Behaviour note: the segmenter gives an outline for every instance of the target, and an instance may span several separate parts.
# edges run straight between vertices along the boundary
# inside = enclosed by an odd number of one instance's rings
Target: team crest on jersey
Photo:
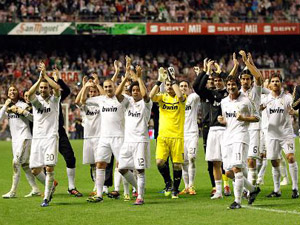
[[[39,108],[37,109],[37,113],[40,114],[47,113],[51,112],[51,108],[47,108],[46,107],[42,108],[41,109]]]

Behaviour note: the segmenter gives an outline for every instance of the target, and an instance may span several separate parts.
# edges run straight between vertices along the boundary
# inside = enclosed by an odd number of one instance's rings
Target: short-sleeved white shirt
[[[87,105],[96,105],[98,106],[100,110],[101,120],[101,130],[100,134],[101,138],[108,137],[124,137],[124,126],[125,122],[124,118],[124,114],[129,103],[128,99],[125,96],[121,104],[118,100],[116,96],[115,96],[111,98],[105,95],[106,96],[98,96],[87,99],[86,104]]]
[[[129,105],[125,113],[125,135],[124,142],[149,142],[148,125],[148,123],[150,119],[151,113],[151,109],[153,104],[151,100],[147,103],[143,99],[137,102],[136,103],[132,97],[130,97],[129,99],[128,97],[129,103]]]
[[[192,93],[187,97],[185,111],[185,115],[184,134],[185,136],[192,133],[198,133],[198,127],[197,120],[198,110],[200,102],[200,98],[196,93]]]
[[[7,106],[3,106],[0,111],[0,118],[1,120],[4,116],[8,118],[10,131],[12,138],[13,141],[29,139],[33,138],[32,137],[30,129],[30,122],[27,118],[22,115],[17,114],[10,112],[11,113],[6,113]],[[25,109],[28,107],[28,104],[24,103],[26,102],[18,101],[15,105],[20,108]]]
[[[242,88],[241,91],[244,95],[248,97],[251,102],[255,105],[257,113],[258,112],[259,114],[259,112],[261,101],[262,87],[255,84],[254,84],[252,88],[248,89],[245,93]],[[260,122],[255,122],[257,123],[250,123],[249,128],[247,129],[252,130],[259,130],[260,128]]]
[[[39,94],[36,98],[31,101],[33,108],[33,138],[46,138],[51,137],[58,136],[59,116],[59,112],[60,102],[61,96],[57,97],[53,95],[46,99],[47,100],[43,99]]]
[[[242,143],[249,144],[249,134],[248,130],[249,124],[248,122],[240,121],[237,120],[236,117],[237,112],[244,116],[255,116],[259,118],[259,116],[254,105],[251,102],[248,97],[241,92],[239,96],[236,100],[231,100],[229,96],[221,100],[222,115],[226,121],[226,129],[224,133],[223,139],[225,145],[229,145],[235,143]]]
[[[265,108],[268,119],[268,125],[267,132],[268,138],[273,139],[278,139],[280,140],[288,138],[293,138],[294,134],[293,129],[291,117],[289,114],[289,109],[290,109],[293,102],[292,97],[292,96],[283,92],[277,97],[274,97],[271,93],[267,95],[267,97],[263,100],[262,105],[267,108]]]
[[[101,125],[101,121],[100,110],[99,106],[91,105],[82,105],[80,108],[83,121],[84,133],[84,138],[91,138],[100,137]]]

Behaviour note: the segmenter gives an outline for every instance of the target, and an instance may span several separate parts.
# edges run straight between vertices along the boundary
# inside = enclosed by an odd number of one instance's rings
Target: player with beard
[[[32,169],[32,173],[39,178],[43,172],[43,168],[46,167],[46,174],[44,200],[41,205],[43,207],[47,207],[52,198],[56,185],[54,181],[54,168],[57,162],[58,144],[58,139],[59,135],[58,131],[59,121],[60,91],[60,86],[47,75],[44,64],[40,62],[39,68],[41,72],[38,81],[29,89],[29,98],[33,107],[33,136],[30,157],[30,168]],[[37,88],[39,91],[40,95],[36,96]],[[53,90],[53,94],[51,94],[51,87]]]
[[[198,129],[197,118],[198,108],[200,104],[200,97],[196,93],[192,93],[191,87],[188,81],[181,81],[179,84],[180,91],[187,96],[185,111],[184,137],[184,155],[183,174],[183,178],[185,185],[185,189],[179,194],[186,194],[195,195],[196,191],[194,185],[195,176],[196,170],[196,166],[195,164],[198,147],[199,132]]]
[[[295,154],[295,150],[294,135],[291,117],[295,112],[292,107],[293,101],[292,96],[284,93],[282,89],[282,79],[280,74],[273,74],[270,79],[270,88],[272,92],[266,97],[262,103],[262,109],[266,110],[268,119],[267,138],[268,147],[267,148],[267,159],[271,160],[272,166],[272,170],[274,186],[274,190],[267,197],[281,197],[280,186],[280,172],[279,161],[281,157],[281,153],[282,149],[286,155],[289,165],[289,170],[291,175],[292,181],[292,198],[299,198],[298,185],[298,165],[296,161]]]
[[[229,207],[229,209],[237,209],[241,208],[241,202],[243,189],[245,185],[245,188],[250,191],[250,196],[248,200],[248,204],[252,204],[260,191],[259,186],[257,188],[250,183],[243,174],[246,167],[246,163],[249,143],[249,138],[248,127],[250,122],[259,122],[259,116],[254,105],[250,102],[249,98],[239,91],[240,86],[240,82],[238,78],[233,76],[228,76],[225,82],[229,96],[221,100],[222,115],[218,116],[218,122],[226,126],[226,129],[223,135],[222,158],[224,168],[228,177],[235,178],[234,191],[235,200]]]
[[[29,105],[24,102],[20,99],[19,92],[16,86],[11,85],[8,90],[8,98],[5,102],[4,106],[0,109],[0,121],[7,116],[9,123],[10,131],[12,138],[13,165],[13,173],[12,186],[10,191],[2,196],[4,198],[12,198],[16,197],[16,193],[20,178],[21,172],[21,166],[25,173],[27,180],[33,190],[27,195],[25,197],[39,196],[41,195],[38,187],[35,181],[35,178],[31,172],[29,165],[29,159],[31,143],[32,136],[30,126],[30,122],[34,119],[30,112]]]
[[[142,75],[142,71],[140,66],[136,66],[137,81],[130,83],[129,92],[132,97],[129,98],[129,105],[125,113],[125,134],[124,143],[120,151],[119,166],[119,171],[127,181],[137,189],[138,194],[135,205],[140,205],[144,204],[145,180],[145,169],[150,167],[150,143],[148,131],[148,123],[150,119],[152,104],[152,102],[147,94],[147,90],[141,77]],[[129,73],[126,73],[124,79],[119,86],[115,94],[117,95],[122,92],[123,89],[126,84],[129,77]],[[130,170],[131,169],[137,170],[137,182]],[[124,195],[130,195],[126,193],[124,188]]]
[[[96,178],[97,194],[94,196],[88,198],[87,201],[95,203],[103,201],[103,188],[105,180],[105,170],[108,163],[110,162],[112,153],[116,159],[118,165],[119,156],[119,152],[124,140],[124,115],[125,111],[129,104],[128,99],[121,94],[115,96],[115,88],[113,80],[105,80],[103,84],[105,95],[101,96],[97,96],[92,98],[86,99],[86,93],[83,93],[81,103],[88,105],[95,105],[100,108],[101,122],[100,137],[96,155],[95,159],[96,165]],[[118,198],[119,196],[119,190],[115,181],[115,191],[111,194]],[[116,170],[115,172],[115,178],[116,176]]]
[[[241,81],[241,92],[245,94],[255,106],[257,111],[259,112],[260,105],[261,101],[262,87],[261,88],[262,82],[262,76],[259,70],[255,66],[253,62],[250,52],[246,57],[246,53],[242,50],[238,53],[242,56],[242,59],[246,66],[239,77]],[[248,157],[248,179],[253,185],[256,184],[257,174],[256,163],[256,159],[259,159],[260,155],[260,149],[259,151],[260,143],[260,122],[258,122],[249,124],[249,129],[250,139]]]

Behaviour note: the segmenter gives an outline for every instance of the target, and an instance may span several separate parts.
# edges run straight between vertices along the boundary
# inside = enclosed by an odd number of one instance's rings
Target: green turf
[[[268,199],[263,196],[272,191],[273,187],[270,163],[268,167],[264,186],[262,186],[262,191],[257,200],[253,205],[256,209],[245,208],[238,210],[227,210],[227,206],[233,202],[233,197],[226,197],[220,200],[210,200],[209,195],[211,189],[201,142],[197,162],[196,186],[197,192],[197,196],[184,196],[179,199],[174,200],[165,197],[158,192],[163,188],[163,181],[155,166],[154,153],[154,142],[151,143],[152,159],[151,157],[152,166],[146,173],[146,191],[145,200],[146,204],[142,206],[132,206],[133,201],[129,202],[125,202],[121,199],[117,200],[108,199],[106,196],[103,203],[94,204],[86,202],[87,195],[94,188],[90,178],[89,167],[81,164],[82,160],[82,140],[71,141],[77,158],[76,185],[79,190],[85,195],[81,198],[70,197],[67,193],[67,180],[64,160],[60,155],[58,164],[55,170],[55,177],[59,183],[57,190],[50,206],[46,208],[41,208],[40,205],[42,198],[38,197],[27,199],[22,197],[29,192],[30,188],[22,170],[21,181],[18,189],[17,198],[13,199],[0,199],[0,224],[73,224],[143,224],[165,224],[163,225],[186,224],[300,224],[300,199],[295,200],[291,199],[291,185],[285,186],[281,188],[283,194],[280,199]],[[12,156],[10,142],[0,142],[0,193],[1,195],[10,190],[12,170],[11,163]],[[282,210],[283,212],[265,210],[278,210]],[[300,154],[297,153],[298,160],[300,158]],[[299,149],[298,140],[297,141],[297,149]],[[243,199],[243,205],[247,204]],[[297,214],[288,213],[293,211]]]

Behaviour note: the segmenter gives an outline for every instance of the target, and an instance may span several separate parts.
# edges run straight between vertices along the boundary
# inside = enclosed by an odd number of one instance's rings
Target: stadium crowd
[[[286,1],[288,0],[260,0],[246,1],[222,0],[218,1],[206,0],[170,0],[164,1],[146,0],[118,0],[120,1],[109,0],[105,1],[101,0],[53,0],[49,1],[41,0],[20,0],[16,1],[4,0],[0,2],[0,22],[52,22],[81,21],[110,22],[211,22],[215,23],[242,22],[300,22],[300,4],[298,0]]]

